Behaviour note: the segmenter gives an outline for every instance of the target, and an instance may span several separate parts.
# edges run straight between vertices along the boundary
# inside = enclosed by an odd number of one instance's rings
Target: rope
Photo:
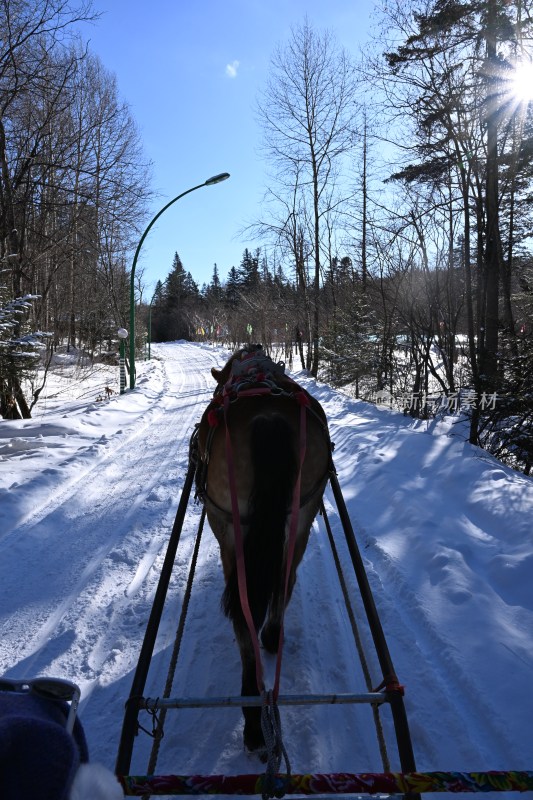
[[[234,461],[229,424],[228,420],[229,396],[225,395],[224,402],[226,458],[233,519],[235,546],[235,551],[239,596],[242,610],[249,632],[253,648],[256,665],[256,680],[259,693],[264,690],[263,671],[259,643],[248,599],[246,580],[243,538],[237,493]]]
[[[204,505],[201,515],[195,545],[192,556],[188,579],[184,596],[172,654],[163,695],[165,699],[170,697],[182,640],[191,594],[206,512]],[[164,725],[166,717],[167,708],[163,707],[156,718],[157,726],[153,732],[154,740],[147,769],[148,774],[154,774],[160,749],[160,744],[164,734]],[[151,795],[147,794],[146,799]]]
[[[533,771],[444,772],[385,773],[364,773],[308,774],[278,775],[275,780],[277,796],[281,797],[284,793],[309,795],[322,794],[399,794],[430,792],[518,792],[533,791]],[[232,776],[216,775],[118,776],[126,796],[141,796],[148,789],[155,795],[202,795],[206,794],[247,795],[263,794],[264,775],[247,775]]]
[[[362,669],[366,686],[368,692],[372,692],[372,681],[358,626],[355,618],[338,552],[323,501],[320,510],[326,529],[347,611]],[[372,709],[377,738],[384,772],[390,772],[390,765],[378,704],[372,704]]]
[[[284,615],[288,600],[289,584],[298,530],[300,504],[302,472],[307,448],[307,441],[306,410],[308,406],[302,393],[297,401],[300,406],[299,437],[299,454],[298,471],[293,493],[293,498],[291,508],[291,516],[288,536],[284,590],[283,610],[280,629],[273,693],[274,700],[278,700],[284,639]]]
[[[291,772],[290,763],[282,740],[281,723],[279,709],[274,700],[272,690],[264,693],[264,701],[261,714],[261,726],[267,750],[268,758],[263,782],[262,799],[267,800],[274,797],[282,797],[276,784],[276,778],[279,772],[281,761],[283,757],[287,774],[290,779]]]

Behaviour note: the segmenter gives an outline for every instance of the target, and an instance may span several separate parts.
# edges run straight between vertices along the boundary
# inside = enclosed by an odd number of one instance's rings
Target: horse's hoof
[[[248,755],[255,758],[256,756],[262,763],[266,763],[268,759],[268,752],[266,746],[259,747],[254,749],[250,749],[245,744],[245,749]]]
[[[263,646],[267,652],[274,655],[278,653],[279,644],[280,630],[279,626],[270,626],[266,625],[261,632],[261,639]]]
[[[267,756],[267,752],[264,737],[261,728],[254,725],[249,725],[245,724],[243,735],[245,749],[251,754],[258,756],[263,762],[266,761]]]

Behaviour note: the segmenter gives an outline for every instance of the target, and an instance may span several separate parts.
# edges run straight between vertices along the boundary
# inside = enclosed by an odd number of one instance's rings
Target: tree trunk
[[[484,327],[484,346],[481,351],[481,372],[488,388],[493,387],[497,375],[498,357],[499,299],[499,284],[503,261],[499,222],[499,202],[498,191],[499,187],[498,166],[498,126],[497,111],[493,107],[498,88],[495,84],[498,71],[498,63],[495,32],[497,10],[495,0],[490,0],[487,4],[486,58],[487,66],[486,84],[487,88],[485,100],[487,108],[486,122],[487,126],[486,194],[485,199],[486,231],[485,256],[485,304]]]

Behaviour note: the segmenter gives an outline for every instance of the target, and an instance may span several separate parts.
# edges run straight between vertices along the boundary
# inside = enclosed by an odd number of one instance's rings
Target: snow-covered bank
[[[406,687],[406,705],[419,770],[532,769],[531,724],[533,705],[528,687],[533,666],[533,480],[504,467],[486,453],[467,444],[461,426],[449,421],[421,423],[389,410],[354,401],[298,373],[294,376],[324,404],[335,446],[334,460],[399,678]],[[89,377],[77,396],[47,401],[30,421],[0,421],[0,671],[12,677],[45,674],[68,677],[82,686],[81,716],[93,758],[113,768],[123,713],[187,465],[189,437],[213,390],[210,367],[224,363],[227,353],[206,346],[180,343],[154,346],[155,359],[141,364],[137,390],[97,403],[103,375],[91,394]],[[323,526],[316,524],[287,616],[282,691],[286,693],[365,691]],[[219,609],[222,580],[215,540],[205,529],[173,694],[186,696],[237,695],[240,677],[239,658],[230,627]],[[361,707],[281,709],[286,742],[294,772],[381,771],[369,710]],[[163,772],[257,772],[262,767],[242,752],[240,710],[169,711],[158,771]],[[153,697],[162,693],[199,513],[193,505],[185,527],[147,691]],[[150,742],[144,736],[136,749],[134,771],[144,773]],[[341,529],[328,490],[325,503],[336,531]],[[386,732],[391,742],[390,716],[383,711]],[[391,749],[392,768],[399,765]]]

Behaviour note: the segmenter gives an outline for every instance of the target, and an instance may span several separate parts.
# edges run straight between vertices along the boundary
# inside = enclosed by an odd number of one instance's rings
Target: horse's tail
[[[260,628],[265,618],[270,599],[282,591],[282,568],[286,520],[290,509],[298,466],[295,451],[293,429],[282,415],[275,415],[270,417],[260,416],[253,421],[251,428],[251,449],[254,480],[250,499],[249,518],[246,522],[247,531],[244,541],[244,553],[248,595],[248,600],[256,628]],[[233,620],[242,615],[236,567],[227,582],[222,601],[224,612]]]

